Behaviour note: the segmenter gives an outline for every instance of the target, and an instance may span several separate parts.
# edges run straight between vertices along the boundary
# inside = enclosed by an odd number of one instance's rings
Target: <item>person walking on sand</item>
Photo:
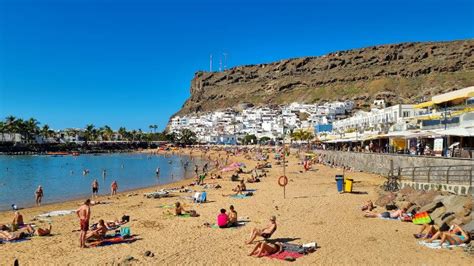
[[[117,181],[114,180],[111,185],[111,196],[116,195],[117,193],[118,186]]]
[[[76,213],[80,221],[80,232],[81,230],[80,237],[80,247],[82,248],[86,248],[86,239],[87,231],[89,230],[89,226],[90,214],[91,214],[90,209],[90,203],[91,203],[90,199],[87,199],[84,203],[84,204],[80,206],[78,210],[76,210]]]
[[[99,184],[97,179],[95,179],[92,183],[92,195],[93,197],[98,195]]]
[[[39,206],[41,205],[41,202],[44,195],[43,189],[41,185],[40,184],[35,192],[36,205]]]

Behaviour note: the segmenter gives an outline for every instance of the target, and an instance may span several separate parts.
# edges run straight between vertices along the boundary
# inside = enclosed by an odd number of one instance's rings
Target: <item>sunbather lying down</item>
[[[33,235],[42,236],[47,236],[51,234],[52,229],[52,225],[50,223],[49,229],[38,228],[36,231],[31,225],[27,225],[24,227],[16,231],[12,232],[11,232],[7,230],[0,231],[0,239],[9,241],[14,240],[22,239],[28,237],[35,236]],[[2,228],[6,229],[5,227]]]
[[[264,242],[261,242],[257,243],[253,250],[247,255],[249,256],[253,256],[260,257],[267,256],[283,251],[281,243],[278,242],[273,244],[273,243]]]
[[[317,247],[316,243],[314,242],[307,246],[303,245],[287,243],[276,242],[276,243],[263,242],[259,242],[254,248],[248,255],[250,256],[254,256],[258,257],[267,256],[284,251],[288,251],[297,253],[301,254],[305,254],[310,253],[315,251]]]
[[[403,214],[405,214],[407,209],[405,208],[403,208],[398,210],[389,212],[376,213],[369,211],[367,211],[364,215],[364,217],[373,218],[383,218],[396,219],[402,217]]]

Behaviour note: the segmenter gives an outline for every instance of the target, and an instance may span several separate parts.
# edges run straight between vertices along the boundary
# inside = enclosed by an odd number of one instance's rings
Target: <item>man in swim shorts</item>
[[[87,199],[84,203],[76,212],[80,220],[80,231],[81,229],[80,238],[80,247],[85,249],[86,245],[85,246],[87,231],[89,230],[90,210],[90,199]]]

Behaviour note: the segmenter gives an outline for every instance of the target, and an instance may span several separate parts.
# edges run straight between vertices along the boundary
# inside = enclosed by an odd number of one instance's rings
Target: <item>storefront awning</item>
[[[461,99],[466,99],[471,97],[472,93],[474,93],[474,86],[473,86],[450,92],[432,97],[432,102],[436,104],[438,104]]]
[[[444,129],[440,130],[436,130],[436,133],[441,134],[439,135],[452,136],[469,137],[473,137],[474,135],[474,127],[467,128],[461,127],[456,127],[452,128],[449,128],[445,130]]]
[[[434,105],[433,101],[429,101],[425,102],[414,105],[414,108],[419,109],[430,107]]]

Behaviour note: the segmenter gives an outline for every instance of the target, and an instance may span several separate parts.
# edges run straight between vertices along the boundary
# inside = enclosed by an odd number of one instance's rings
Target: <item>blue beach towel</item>
[[[252,196],[249,196],[241,194],[236,194],[238,195],[232,195],[229,197],[240,199],[248,198]]]

